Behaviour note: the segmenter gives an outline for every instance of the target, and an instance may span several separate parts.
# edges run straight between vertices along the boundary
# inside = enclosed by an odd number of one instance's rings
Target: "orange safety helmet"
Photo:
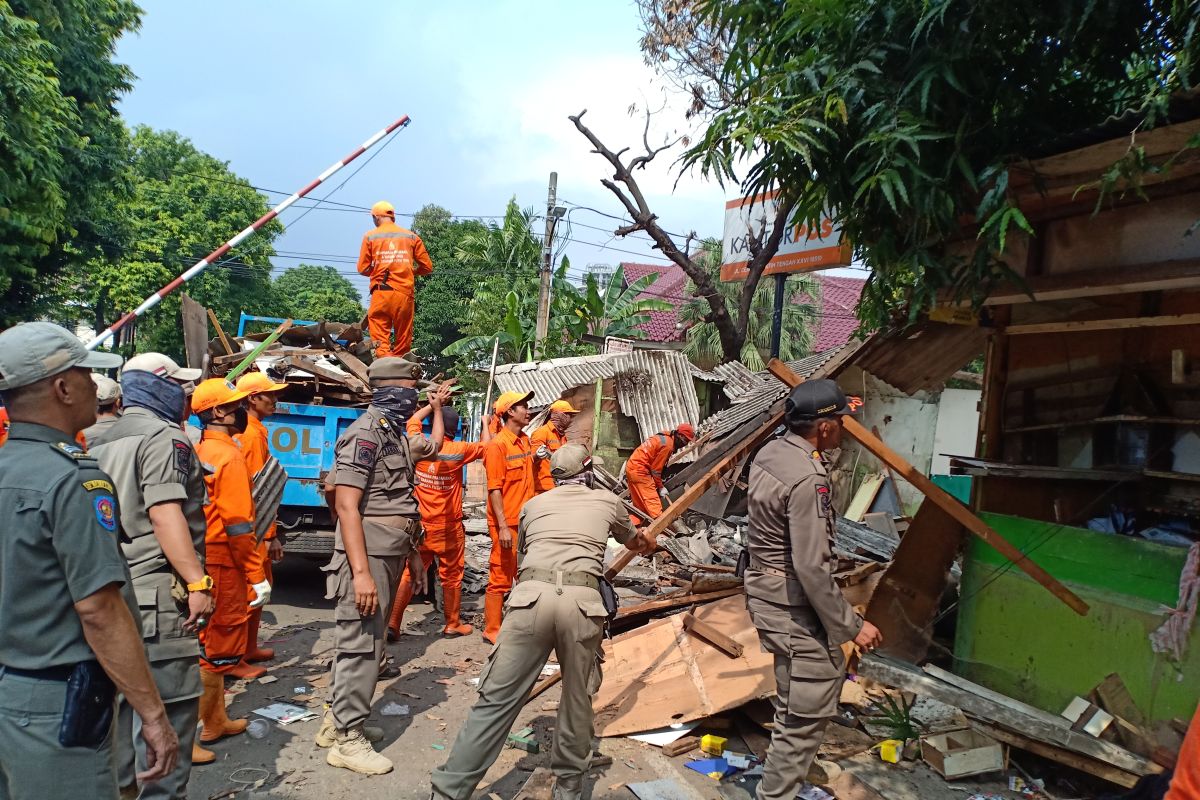
[[[676,427],[675,432],[677,433],[689,442],[694,441],[695,437],[695,431],[693,426],[689,423],[682,423]]]
[[[232,383],[222,378],[211,378],[199,383],[192,395],[192,411],[198,414],[209,409],[239,401],[248,396],[247,392],[238,390]]]

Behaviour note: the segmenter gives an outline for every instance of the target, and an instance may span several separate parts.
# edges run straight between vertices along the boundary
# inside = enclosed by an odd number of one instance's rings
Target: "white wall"
[[[964,456],[975,456],[976,448],[981,390],[946,389],[941,393],[934,436],[930,474],[949,474],[949,455]]]

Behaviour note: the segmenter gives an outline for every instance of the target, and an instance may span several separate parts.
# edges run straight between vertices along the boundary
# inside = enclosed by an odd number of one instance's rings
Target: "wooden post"
[[[207,313],[210,320],[214,326],[220,341],[227,354],[233,354],[234,351],[222,328],[219,323],[215,314],[211,308],[207,308]]]
[[[877,458],[910,483],[957,522],[991,546],[1080,615],[1087,615],[1089,608],[1085,602],[1010,543],[962,504],[939,487],[851,416],[843,416],[842,421],[844,430]],[[767,367],[772,374],[789,386],[796,386],[802,379],[784,363],[773,358]]]

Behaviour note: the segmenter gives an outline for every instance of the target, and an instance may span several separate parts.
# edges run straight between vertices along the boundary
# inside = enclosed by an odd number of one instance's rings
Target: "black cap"
[[[452,406],[443,406],[441,409],[445,436],[450,439],[455,439],[459,435],[460,429],[460,415]]]
[[[804,381],[792,389],[785,403],[787,419],[794,421],[811,421],[819,418],[855,414],[863,404],[861,398],[846,396],[834,380],[827,379]]]

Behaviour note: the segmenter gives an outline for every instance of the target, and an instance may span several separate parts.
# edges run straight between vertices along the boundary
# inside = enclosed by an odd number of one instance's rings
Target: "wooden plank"
[[[698,748],[702,742],[700,736],[693,736],[689,735],[667,744],[661,748],[661,753],[666,756],[672,757],[684,754]]]
[[[353,375],[366,386],[370,385],[369,373],[366,365],[333,339],[326,329],[326,322],[321,322],[319,328],[320,336],[333,356],[337,360]]]
[[[846,510],[844,517],[855,522],[862,522],[864,516],[869,510],[885,481],[886,477],[884,473],[875,473],[865,476]]]
[[[1048,333],[1069,333],[1119,329],[1128,329],[1192,325],[1200,325],[1200,313],[1150,317],[1115,318],[1109,319],[1010,325],[1002,330],[1005,335],[1022,335]]]
[[[203,369],[205,365],[204,360],[208,353],[208,344],[209,340],[205,308],[186,293],[181,293],[181,314],[185,353],[188,367],[196,369]]]
[[[562,678],[561,670],[556,672],[539,682],[531,689],[529,694],[525,701],[526,704],[531,701],[550,688],[560,682]]]
[[[945,511],[950,516],[996,550],[1079,614],[1086,615],[1089,607],[1085,602],[1001,536],[961,503],[935,484],[851,416],[842,416],[843,429],[869,451]],[[801,380],[785,363],[773,358],[768,367],[771,372],[790,386],[797,385]]]
[[[966,714],[1009,729],[1022,731],[1024,735],[1041,742],[1109,763],[1116,768],[1134,775],[1143,775],[1161,771],[1160,767],[1114,744],[1072,730],[1066,720],[959,678],[952,684],[926,673],[910,664],[872,654],[862,657],[858,674],[894,688],[925,695],[957,707]]]
[[[1146,292],[1196,288],[1200,286],[1200,258],[1175,260],[1124,266],[1119,269],[1088,270],[1031,277],[1026,280],[1026,285],[1004,284],[993,289],[983,302],[985,306],[1003,306],[1037,301],[1041,302]],[[939,294],[942,302],[947,303],[952,299],[948,291]],[[969,305],[968,301],[961,301],[955,305]]]
[[[620,609],[615,618],[619,620],[636,615],[654,613],[712,601],[738,594],[743,591],[743,587],[739,586],[713,592],[700,594],[686,593],[681,593],[659,600],[650,601],[641,604]]]
[[[689,612],[683,615],[683,629],[703,639],[719,649],[731,658],[740,658],[744,650],[741,644],[729,637],[713,626],[695,617],[693,613]]]
[[[211,308],[207,309],[208,316],[216,331],[219,339],[227,355],[235,353],[221,326],[215,314]]]
[[[1131,788],[1140,780],[1140,775],[1124,771],[1101,760],[1082,755],[1069,750],[1042,742],[985,722],[976,721],[972,724],[981,732],[997,740],[1037,755],[1057,762],[1126,788]]]
[[[367,387],[352,375],[343,375],[327,368],[318,365],[299,356],[294,355],[285,359],[285,363],[294,368],[314,375],[334,384],[345,386],[353,391],[362,393],[367,391]]]

